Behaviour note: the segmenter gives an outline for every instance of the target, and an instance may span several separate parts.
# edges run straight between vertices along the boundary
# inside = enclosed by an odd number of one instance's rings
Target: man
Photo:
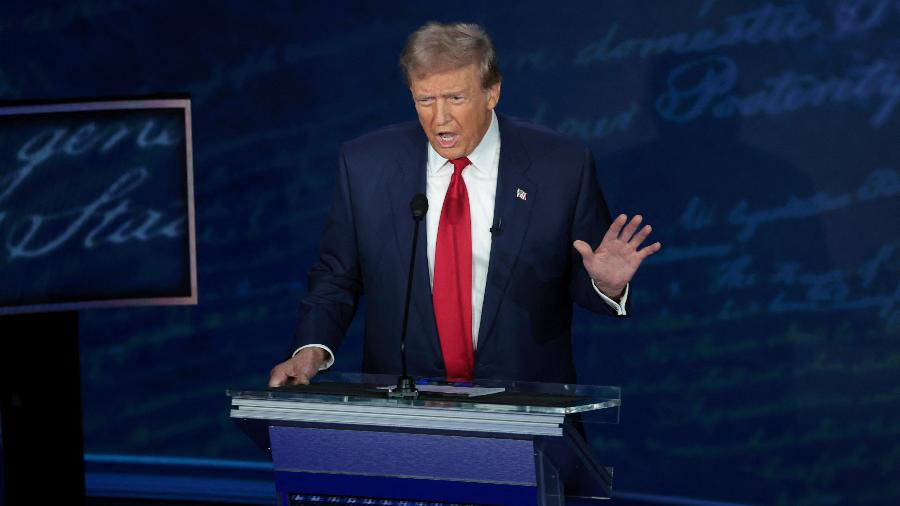
[[[293,356],[272,369],[269,386],[306,382],[319,371],[331,366],[336,350],[363,293],[368,296],[363,363],[364,373],[400,373],[399,343],[413,226],[408,205],[413,195],[425,191],[429,201],[425,238],[420,235],[407,342],[408,371],[415,376],[440,376],[452,379],[495,378],[554,382],[575,382],[570,330],[574,301],[594,312],[623,315],[627,312],[628,284],[643,259],[660,249],[659,243],[639,248],[652,229],[622,215],[612,222],[597,180],[591,153],[573,141],[545,129],[493,113],[500,96],[501,78],[491,40],[478,25],[429,23],[412,34],[400,59],[420,121],[387,127],[349,142],[342,148],[335,196],[320,247],[320,261],[309,271],[309,294],[303,299]],[[596,250],[584,241],[602,239]]]

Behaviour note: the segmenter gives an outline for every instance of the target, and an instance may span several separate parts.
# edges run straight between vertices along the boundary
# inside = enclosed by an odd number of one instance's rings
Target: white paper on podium
[[[505,388],[470,387],[466,386],[440,385],[427,385],[417,385],[417,389],[420,391],[436,393],[440,393],[458,395],[464,395],[468,397],[475,397],[498,393],[505,391]]]
[[[494,388],[466,386],[443,385],[431,384],[417,384],[416,389],[423,392],[447,394],[456,396],[475,397],[497,393],[504,392],[506,388]],[[385,390],[394,388],[394,386],[385,386],[377,388]]]

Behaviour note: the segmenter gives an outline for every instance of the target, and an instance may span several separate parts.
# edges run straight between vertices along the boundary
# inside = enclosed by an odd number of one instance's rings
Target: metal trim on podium
[[[230,390],[232,419],[272,458],[279,503],[284,506],[324,504],[522,505],[561,506],[567,497],[608,498],[612,487],[612,470],[599,464],[583,437],[585,422],[617,423],[620,400],[619,388],[513,382],[477,382],[477,386],[503,392],[474,397],[423,392],[418,399],[392,399],[379,395],[381,387],[396,383],[396,377],[329,373],[313,385],[260,390]]]

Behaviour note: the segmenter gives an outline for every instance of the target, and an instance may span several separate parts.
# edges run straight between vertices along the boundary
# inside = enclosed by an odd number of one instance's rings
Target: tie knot
[[[459,158],[450,160],[454,167],[455,173],[461,174],[461,171],[466,167],[471,164],[470,160],[466,157]]]

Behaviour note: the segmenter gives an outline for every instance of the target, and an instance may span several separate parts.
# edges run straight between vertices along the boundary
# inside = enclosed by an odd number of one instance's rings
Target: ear
[[[501,88],[501,82],[498,82],[487,89],[488,95],[488,108],[492,110],[494,109],[499,101]]]

